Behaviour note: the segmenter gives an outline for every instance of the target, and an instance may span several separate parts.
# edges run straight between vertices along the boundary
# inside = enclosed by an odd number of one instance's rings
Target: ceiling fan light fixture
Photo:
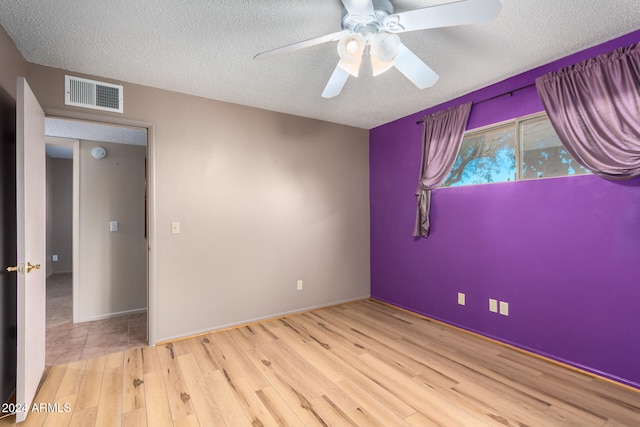
[[[346,50],[347,54],[352,55],[353,55],[357,54],[359,47],[359,45],[357,41],[353,39],[352,39],[347,42],[346,46]]]
[[[338,66],[343,70],[355,77],[358,77],[363,54],[366,44],[364,38],[359,33],[354,33],[340,39],[337,48],[340,59]]]
[[[342,61],[355,63],[360,61],[365,48],[365,43],[364,39],[361,35],[357,33],[353,33],[345,37],[340,40],[337,47],[339,56]]]
[[[338,67],[342,69],[342,70],[355,77],[358,77],[361,64],[361,59],[356,62],[339,61]]]
[[[371,55],[371,59],[372,73],[373,76],[377,76],[382,74],[394,66],[394,61],[382,61],[374,55]]]
[[[401,43],[399,38],[396,34],[382,33],[377,33],[371,44],[370,50],[371,54],[372,74],[375,76],[382,74],[392,67],[399,52]]]
[[[364,51],[370,56],[373,76],[377,76],[394,67],[418,88],[423,89],[434,85],[438,79],[438,74],[402,43],[397,33],[483,23],[494,20],[502,8],[501,0],[453,0],[440,4],[395,13],[391,0],[341,0],[343,5],[342,30],[337,32],[291,44],[257,54],[254,58],[262,58],[281,53],[285,53],[329,42],[338,42],[337,48],[340,59],[321,96],[331,98],[339,94],[350,76],[358,76]]]
[[[397,34],[383,33],[378,33],[374,38],[371,45],[371,53],[377,57],[381,62],[393,61],[398,54],[400,49],[400,38]]]

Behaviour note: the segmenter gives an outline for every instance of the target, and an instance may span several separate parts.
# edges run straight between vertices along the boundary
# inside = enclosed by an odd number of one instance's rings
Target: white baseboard
[[[201,330],[195,331],[188,333],[174,336],[164,337],[157,339],[156,344],[161,344],[177,340],[180,340],[200,335],[230,328],[238,327],[262,321],[281,318],[290,315],[302,313],[309,311],[338,305],[370,298],[370,294],[362,296],[318,305],[303,307],[289,311],[281,312],[268,315],[220,325],[214,325]]]

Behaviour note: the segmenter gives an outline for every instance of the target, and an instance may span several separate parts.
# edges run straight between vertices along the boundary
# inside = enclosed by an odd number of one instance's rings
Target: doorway
[[[148,244],[146,188],[147,129],[77,120],[47,117],[45,124],[45,132],[47,136],[47,313],[47,365],[64,363],[99,356],[132,347],[147,345],[147,292],[148,270],[147,252]]]
[[[17,226],[16,209],[16,102],[4,89],[0,88],[0,198],[2,202],[0,208],[0,395],[1,403],[9,401],[16,389],[16,360],[17,334],[17,285],[16,276],[7,272],[5,267],[17,264],[17,251],[16,230]]]

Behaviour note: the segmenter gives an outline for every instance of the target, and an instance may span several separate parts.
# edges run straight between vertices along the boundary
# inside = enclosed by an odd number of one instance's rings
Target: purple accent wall
[[[575,54],[438,106],[370,130],[371,252],[371,293],[372,297],[619,381],[640,389],[640,190],[640,178],[628,181],[607,181],[593,175],[441,189],[432,192],[431,233],[428,239],[416,239],[411,235],[415,217],[415,197],[420,157],[421,127],[414,123],[424,115],[469,101],[476,102],[532,84],[542,74],[640,41],[640,30],[625,36]],[[473,106],[468,125],[470,129],[541,111],[542,106],[533,86]],[[509,317],[488,311],[488,298],[509,302]],[[457,291],[466,293],[466,306],[457,305]]]

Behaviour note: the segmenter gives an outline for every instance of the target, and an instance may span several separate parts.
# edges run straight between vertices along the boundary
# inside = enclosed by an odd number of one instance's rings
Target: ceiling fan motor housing
[[[373,16],[356,16],[349,14],[345,7],[343,8],[342,25],[343,29],[362,34],[365,39],[368,43],[372,37],[383,28],[383,24],[386,17],[393,13],[393,6],[389,0],[373,0],[374,14]]]

